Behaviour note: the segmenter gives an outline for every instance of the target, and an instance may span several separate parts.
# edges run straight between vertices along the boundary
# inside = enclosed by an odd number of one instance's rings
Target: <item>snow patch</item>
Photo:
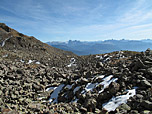
[[[77,97],[73,102],[77,102],[78,101]]]
[[[116,97],[114,97],[110,100],[108,101],[110,102],[105,103],[102,105],[104,109],[106,109],[108,112],[113,111],[119,106],[124,103],[127,103],[127,101],[129,98],[134,96],[135,94],[136,96],[136,89],[131,89],[133,90],[126,90],[129,92],[125,95],[121,95]]]
[[[66,85],[65,87],[69,89],[71,89],[73,85],[74,84],[70,85]]]
[[[36,64],[42,64],[40,62],[36,62]]]
[[[32,60],[28,60],[30,61],[26,64],[30,64],[35,61]]]
[[[103,89],[99,91],[99,93],[103,92],[105,88],[107,88],[112,82],[116,82],[118,80],[118,78],[112,78],[113,77],[113,75],[108,76],[102,79],[103,81],[99,83],[88,83],[85,88],[81,93],[83,94],[85,94],[86,92],[88,92],[88,91],[93,91],[94,88],[96,88],[97,86],[99,86],[99,85],[103,85]],[[98,76],[101,77],[101,78],[104,77],[104,75]],[[97,78],[97,77],[96,77]],[[112,78],[112,79],[111,79]]]
[[[48,91],[56,89],[58,87],[50,87],[45,90],[46,91]]]
[[[35,64],[41,64],[38,60],[36,63],[36,60],[29,60],[27,64],[31,64],[31,63],[35,62]]]
[[[103,92],[105,88],[107,88],[112,82],[116,82],[118,80],[118,78],[112,78],[113,77],[113,75],[110,75],[110,76],[106,77],[103,79],[103,82],[100,83],[99,85],[103,85],[103,89],[99,91],[99,93]],[[111,78],[112,78],[112,79]]]
[[[91,83],[91,82],[87,84],[86,84],[85,88],[81,91],[81,94],[85,94],[89,91],[90,91],[92,92],[97,86],[102,85],[103,85],[102,91],[101,89],[99,92],[99,93],[103,92],[105,88],[106,88],[113,82],[117,81],[117,78],[113,78],[113,75],[110,75],[105,77],[105,75],[101,75],[93,77],[96,79],[100,78],[102,81],[97,83]],[[50,97],[49,100],[50,103],[56,103],[58,102],[57,98],[58,100],[58,95],[62,89],[66,88],[71,89],[73,88],[71,87],[73,87],[75,83],[71,84],[73,85],[66,85],[62,84],[57,87],[50,87],[45,90],[48,91],[53,90],[53,92]],[[75,94],[81,87],[82,86],[77,86],[73,89],[73,93]],[[77,102],[78,99],[75,97],[74,98],[71,102]],[[78,81],[77,79],[76,82]]]
[[[88,83],[85,88],[85,90],[84,90],[80,93],[84,93],[83,94],[89,91],[91,91],[95,88],[98,83],[95,83],[91,84],[93,83]]]
[[[51,102],[56,103],[57,103],[57,101],[58,95],[64,86],[64,84],[62,84],[57,87],[55,87],[53,93],[52,93],[50,98],[49,100],[50,104]]]
[[[8,57],[8,54],[2,56],[3,58]]]
[[[20,60],[20,62],[24,63],[26,61]]]
[[[104,78],[105,76],[106,75],[102,75],[98,76],[98,78]]]
[[[73,93],[74,92],[75,95],[75,92],[79,90],[81,88],[78,86],[74,89]]]
[[[7,38],[2,42],[1,47],[4,47],[7,40],[8,40],[12,37],[14,36],[11,36]]]
[[[98,56],[98,54],[95,58],[103,59],[103,57],[102,56]]]
[[[77,66],[76,62],[75,64],[76,60],[75,58],[71,58],[69,66],[68,64],[67,67],[73,67]]]

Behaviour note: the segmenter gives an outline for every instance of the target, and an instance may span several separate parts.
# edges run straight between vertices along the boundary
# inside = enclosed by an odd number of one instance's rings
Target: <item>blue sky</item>
[[[136,40],[143,39],[152,39],[152,0],[0,0],[0,22],[6,23],[9,26],[19,31],[20,32],[30,36],[33,36],[44,42],[51,41],[62,41],[73,40],[90,41],[94,41],[112,39],[132,39]]]

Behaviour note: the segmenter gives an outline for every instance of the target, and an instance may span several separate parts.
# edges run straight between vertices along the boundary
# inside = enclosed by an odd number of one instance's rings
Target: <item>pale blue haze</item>
[[[71,40],[92,41],[112,39],[132,39],[136,40],[141,39],[152,39],[152,0],[0,0],[0,22],[6,23],[6,24],[22,33],[32,36],[34,36],[40,40],[44,42],[49,41],[64,41]]]

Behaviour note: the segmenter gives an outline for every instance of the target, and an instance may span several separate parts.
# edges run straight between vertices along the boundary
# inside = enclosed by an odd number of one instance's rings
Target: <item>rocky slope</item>
[[[5,52],[5,50],[9,59],[9,56],[12,60],[12,55],[16,56],[15,58],[21,59],[25,61],[31,60],[35,60],[43,63],[47,63],[46,62],[53,66],[57,66],[62,65],[68,61],[70,61],[67,59],[72,57],[73,56],[77,56],[73,54],[73,53],[61,50],[50,46],[44,43],[43,43],[35,38],[31,36],[31,37],[24,35],[23,34],[16,31],[17,30],[12,29],[3,23],[0,23],[0,50]],[[11,56],[8,55],[12,54],[11,55]],[[64,62],[63,64],[61,63]]]
[[[1,49],[0,66],[0,111],[3,113],[13,113],[15,114],[21,113],[49,114],[65,114],[69,113],[72,114],[103,114],[148,114],[152,113],[152,50],[148,49],[144,52],[138,53],[140,52],[123,51],[104,54],[98,55],[94,55],[84,56],[78,57],[68,52],[60,51],[62,53],[56,54],[50,59],[54,60],[50,65],[50,61],[44,61],[36,56],[35,55],[35,47],[32,51],[29,45],[27,48],[20,47],[20,42],[18,47],[14,49],[14,47],[5,47],[10,43],[12,46],[11,41],[7,40],[4,46],[2,45]],[[21,54],[25,54],[24,59],[20,58],[19,51]],[[43,56],[49,57],[46,53],[42,51]],[[31,56],[24,52],[31,52]],[[2,36],[1,41],[5,42]],[[50,51],[51,51],[52,47],[48,47]],[[51,52],[49,56],[51,56],[53,52]],[[59,56],[58,60],[55,58]],[[34,45],[38,45],[36,42]],[[31,57],[37,57],[34,59]],[[16,41],[16,37],[13,37],[14,38]],[[28,36],[24,36],[28,38]]]

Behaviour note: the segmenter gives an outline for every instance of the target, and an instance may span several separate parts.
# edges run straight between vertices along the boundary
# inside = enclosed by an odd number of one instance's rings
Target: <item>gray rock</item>
[[[119,106],[118,109],[120,110],[121,109],[129,111],[131,110],[131,107],[126,104],[123,104]]]
[[[151,87],[151,84],[146,80],[142,80],[141,83],[142,86],[147,87]]]
[[[152,108],[152,102],[148,101],[149,100],[144,100],[141,104],[142,106],[149,110],[151,110]]]
[[[11,80],[15,80],[15,76],[13,75],[6,75],[7,78]]]
[[[104,66],[102,62],[98,62],[96,65],[97,68],[103,67]]]
[[[88,112],[87,111],[87,109],[83,107],[80,107],[80,111],[84,113]]]
[[[38,103],[30,103],[29,105],[28,103],[28,108],[33,109],[33,110],[36,109],[40,110],[44,108],[44,106],[42,104]]]
[[[17,111],[8,109],[3,109],[2,112],[2,114],[19,114]]]
[[[81,84],[85,84],[88,83],[88,79],[84,78],[81,78],[81,82],[80,80]]]
[[[112,82],[109,86],[109,91],[111,95],[112,93],[112,95],[119,91],[120,85],[118,83],[114,82]]]
[[[149,47],[145,52],[145,54],[149,56],[150,55],[152,55],[152,51]]]
[[[101,110],[100,110],[96,108],[95,111],[96,114],[101,114]]]
[[[152,65],[152,62],[148,61],[144,61],[144,64],[147,65]]]
[[[152,114],[152,111],[146,110],[145,110],[140,113],[142,114]]]
[[[96,107],[97,102],[96,99],[92,98],[88,99],[87,99],[85,103],[85,107],[88,109],[95,109]]]
[[[151,75],[152,73],[152,67],[151,67],[147,69],[147,73]]]
[[[136,96],[138,99],[142,99],[144,96],[140,94],[136,94]]]
[[[131,110],[129,114],[138,114],[140,113],[136,110]]]
[[[98,95],[97,101],[100,101],[110,99],[112,97],[109,91],[105,91],[107,92],[103,92]]]

